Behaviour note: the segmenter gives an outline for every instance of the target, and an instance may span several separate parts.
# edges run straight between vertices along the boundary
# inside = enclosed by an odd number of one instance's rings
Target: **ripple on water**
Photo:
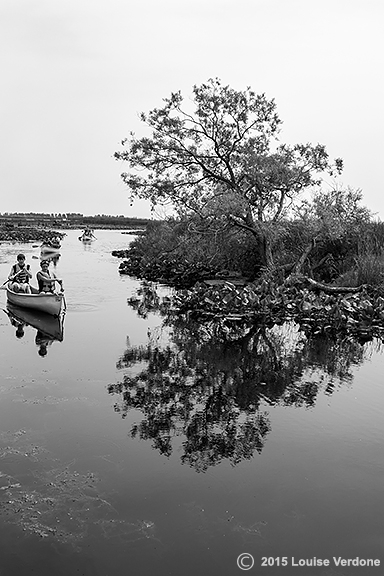
[[[100,308],[96,303],[74,302],[70,302],[69,304],[71,313],[76,312],[89,312],[97,310],[101,309]]]

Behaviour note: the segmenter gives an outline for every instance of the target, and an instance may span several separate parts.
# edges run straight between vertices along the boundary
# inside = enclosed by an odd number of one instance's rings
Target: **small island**
[[[331,159],[324,144],[283,144],[280,139],[281,121],[274,101],[263,94],[256,95],[250,88],[239,91],[223,85],[217,77],[193,88],[194,113],[190,112],[180,92],[172,93],[162,106],[140,116],[152,135],[137,139],[134,134],[122,141],[122,149],[114,153],[116,160],[126,162],[128,169],[120,175],[128,190],[131,202],[137,199],[150,201],[153,206],[172,205],[175,211],[166,221],[148,223],[145,234],[134,239],[128,250],[114,251],[114,255],[121,259],[119,271],[143,280],[169,285],[176,289],[171,306],[177,314],[186,313],[202,322],[221,324],[223,336],[231,340],[255,324],[270,326],[288,321],[297,322],[306,334],[331,336],[348,335],[364,341],[384,335],[384,223],[378,221],[364,204],[362,190],[338,184],[336,178],[344,171],[342,158]]]

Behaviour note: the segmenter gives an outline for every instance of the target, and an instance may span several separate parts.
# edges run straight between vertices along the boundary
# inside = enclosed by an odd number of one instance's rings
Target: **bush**
[[[166,221],[152,221],[148,224],[145,235],[137,237],[125,253],[114,255],[127,258],[120,266],[120,272],[155,281],[159,280],[176,286],[188,287],[198,280],[218,276],[231,276],[240,275],[251,280],[258,278],[263,271],[259,257],[258,245],[253,235],[247,231],[229,226],[225,227],[223,222],[216,221],[209,223],[192,217],[181,219],[170,219]],[[340,286],[356,286],[362,283],[377,286],[384,283],[384,224],[379,222],[364,222],[358,225],[344,228],[341,234],[320,235],[303,268],[303,272],[318,281]],[[273,250],[276,268],[273,278],[278,283],[282,282],[290,269],[289,264],[294,264],[314,237],[314,229],[305,221],[285,221],[275,226],[272,232],[273,240]]]
[[[384,284],[384,262],[383,257],[372,254],[368,255],[360,256],[356,259],[356,275],[357,285],[364,284],[368,284],[374,286],[379,286]]]
[[[143,278],[162,281],[177,286],[189,286],[203,278],[210,278],[223,272],[244,275],[248,277],[255,277],[260,267],[257,257],[255,242],[248,234],[241,231],[220,229],[217,225],[207,229],[199,229],[197,221],[193,219],[183,220],[170,219],[166,221],[158,222],[153,221],[147,226],[146,234],[135,239],[124,255],[125,259],[120,266],[120,272]]]

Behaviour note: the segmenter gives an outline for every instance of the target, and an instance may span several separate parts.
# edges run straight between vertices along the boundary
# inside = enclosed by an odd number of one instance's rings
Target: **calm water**
[[[67,307],[62,334],[45,341],[33,326],[25,326],[22,338],[6,312],[6,293],[0,291],[0,576],[27,575],[147,576],[231,575],[245,573],[236,565],[239,554],[251,553],[256,563],[246,574],[309,575],[383,574],[384,558],[384,445],[384,357],[378,343],[366,345],[316,342],[308,346],[293,329],[247,336],[241,346],[224,344],[219,334],[213,337],[208,330],[178,322],[163,324],[166,318],[145,309],[137,299],[138,314],[126,301],[141,287],[137,281],[118,275],[118,261],[110,251],[126,247],[133,238],[118,231],[96,231],[97,241],[87,247],[78,241],[79,230],[67,233],[55,271],[64,278]],[[31,245],[1,244],[0,249],[0,279],[5,280],[18,252],[24,251],[35,275],[38,268],[39,249]],[[380,568],[336,567],[331,557],[381,559]],[[292,566],[292,559],[330,558],[330,566],[313,568]],[[274,559],[275,567],[260,568],[263,557]],[[287,556],[288,567],[276,567],[277,559]],[[47,353],[40,355],[42,341]]]

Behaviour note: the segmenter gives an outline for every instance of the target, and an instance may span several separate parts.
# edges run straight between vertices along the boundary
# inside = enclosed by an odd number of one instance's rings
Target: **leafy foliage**
[[[196,213],[204,222],[218,217],[254,235],[259,241],[258,247],[265,264],[272,263],[271,240],[274,229],[271,225],[282,219],[292,203],[304,189],[319,184],[322,173],[339,174],[343,168],[341,158],[331,162],[324,145],[299,144],[291,146],[277,143],[281,122],[273,99],[269,100],[264,94],[258,95],[249,87],[240,92],[224,85],[216,78],[193,88],[193,110],[184,109],[184,100],[180,92],[172,93],[163,106],[140,116],[150,129],[150,136],[136,138],[133,133],[121,143],[127,149],[115,153],[115,159],[128,162],[129,171],[123,173],[122,178],[129,188],[131,198],[148,198],[153,205],[170,202],[181,215]]]

